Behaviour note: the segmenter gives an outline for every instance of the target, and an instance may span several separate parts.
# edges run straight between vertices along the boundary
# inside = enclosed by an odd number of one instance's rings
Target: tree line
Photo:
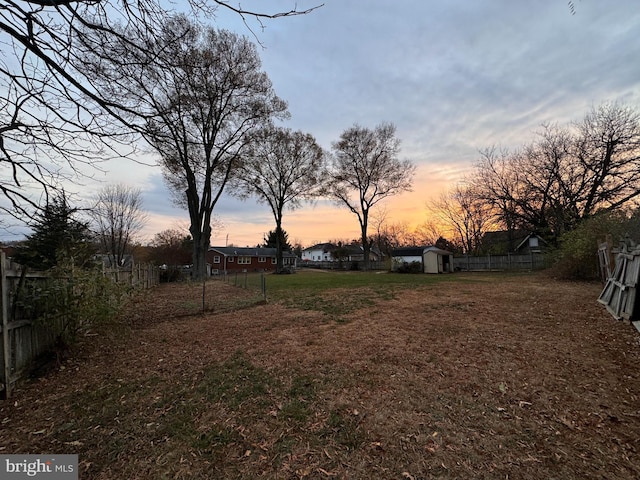
[[[563,125],[555,124],[543,124],[532,142],[511,150],[494,147],[483,149],[470,175],[428,205],[431,214],[439,223],[448,227],[447,232],[463,252],[482,253],[484,246],[482,241],[487,231],[502,230],[512,235],[522,230],[540,235],[553,247],[560,247],[563,239],[586,221],[601,216],[614,214],[629,219],[636,213],[640,194],[640,114],[631,107],[620,103],[604,103],[589,110],[582,120]]]
[[[334,145],[332,155],[320,148],[312,134],[288,129],[277,124],[289,118],[286,101],[276,95],[267,74],[263,71],[255,44],[246,37],[204,24],[218,8],[228,8],[245,18],[249,15],[259,20],[311,13],[315,8],[272,13],[248,12],[221,1],[191,2],[189,13],[174,13],[156,0],[101,2],[13,2],[0,10],[0,41],[15,51],[17,68],[7,62],[0,69],[0,78],[7,90],[2,107],[0,162],[6,166],[0,187],[10,203],[4,210],[20,219],[44,211],[59,200],[50,201],[49,194],[60,190],[54,172],[79,171],[118,154],[126,147],[135,146],[125,154],[135,160],[137,140],[141,139],[156,155],[165,180],[176,202],[188,211],[194,278],[204,276],[215,207],[224,190],[268,205],[273,215],[277,232],[281,232],[284,212],[323,195],[350,209],[359,221],[363,243],[368,246],[369,210],[382,199],[409,189],[414,168],[409,161],[399,159],[394,125],[384,122],[372,130],[356,125],[346,130]],[[45,192],[45,206],[33,201],[23,188],[23,176],[33,181]],[[109,217],[109,212],[95,212],[95,219],[103,230],[126,217]],[[111,231],[110,244],[102,247],[115,252],[128,239],[115,237],[124,225]],[[282,248],[278,245],[277,270],[283,269]]]
[[[274,217],[279,271],[282,267],[283,214],[319,197],[328,198],[352,212],[360,226],[360,239],[368,266],[370,249],[377,244],[381,250],[403,242],[435,244],[469,253],[481,252],[484,233],[495,230],[535,232],[557,247],[563,237],[588,220],[605,213],[632,214],[640,188],[638,113],[622,104],[605,104],[594,108],[580,121],[563,126],[544,124],[534,141],[511,151],[494,147],[483,149],[471,175],[429,205],[432,218],[411,233],[386,222],[379,206],[384,199],[411,189],[415,165],[399,158],[400,144],[394,124],[383,122],[371,129],[357,124],[344,130],[328,151],[323,151],[311,134],[281,126],[290,117],[285,100],[276,94],[267,73],[263,71],[255,43],[248,38],[207,24],[217,9],[224,8],[260,20],[309,14],[316,8],[269,13],[247,11],[223,1],[190,2],[185,13],[174,13],[162,0],[42,1],[13,1],[0,8],[0,43],[9,54],[0,64],[0,189],[5,199],[0,208],[19,219],[32,218],[37,223],[59,200],[62,182],[115,157],[125,156],[135,162],[140,148],[153,151],[175,201],[188,212],[192,265],[196,279],[204,276],[215,208],[224,191],[245,198],[251,197],[268,206]],[[93,209],[93,226],[104,241],[101,249],[121,263],[130,235],[143,219],[135,214],[127,219],[127,198],[113,198],[112,205]],[[44,202],[33,200],[42,192]]]

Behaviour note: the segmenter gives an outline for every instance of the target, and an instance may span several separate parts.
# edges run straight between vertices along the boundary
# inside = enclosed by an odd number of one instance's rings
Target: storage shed
[[[395,249],[392,253],[392,269],[397,270],[403,265],[410,264],[414,262],[419,262],[422,266],[421,271],[425,273],[449,273],[453,272],[453,253],[432,246],[426,247],[410,247]]]
[[[425,273],[449,273],[453,272],[453,253],[435,247],[426,247],[423,252],[423,264]]]

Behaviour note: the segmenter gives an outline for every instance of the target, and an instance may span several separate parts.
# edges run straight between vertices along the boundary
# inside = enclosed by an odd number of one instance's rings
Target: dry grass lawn
[[[613,320],[597,300],[601,285],[559,282],[541,275],[513,276],[458,274],[433,285],[395,287],[382,296],[380,288],[334,289],[322,293],[324,303],[351,301],[358,308],[336,316],[312,308],[296,309],[291,301],[251,305],[249,291],[214,281],[206,286],[215,308],[206,314],[197,313],[202,288],[197,285],[164,285],[131,301],[122,319],[129,326],[89,337],[53,373],[19,384],[11,401],[0,402],[0,453],[79,453],[81,479],[277,479],[425,479],[429,478],[572,479],[640,479],[640,335],[632,326]],[[236,308],[244,296],[250,305]]]

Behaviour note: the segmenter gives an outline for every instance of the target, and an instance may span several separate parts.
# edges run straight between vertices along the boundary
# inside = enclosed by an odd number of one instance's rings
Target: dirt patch
[[[220,282],[207,284],[207,312],[202,313],[201,288],[191,285],[165,285],[133,301],[125,315],[130,328],[87,338],[74,357],[49,376],[19,385],[12,400],[0,404],[0,453],[79,453],[82,479],[215,478],[531,478],[640,478],[640,372],[640,337],[632,326],[613,320],[596,301],[600,285],[558,282],[542,276],[467,276],[466,280],[397,290],[383,298],[361,288],[357,295],[372,295],[373,302],[353,302],[360,307],[337,319],[325,313],[257,302],[255,294]],[[336,290],[327,293],[341,303],[354,292]]]

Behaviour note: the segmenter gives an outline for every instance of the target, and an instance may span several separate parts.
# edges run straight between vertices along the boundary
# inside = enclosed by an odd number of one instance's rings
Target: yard
[[[640,479],[640,335],[632,326],[613,320],[597,300],[601,285],[562,282],[540,275],[458,274],[446,276],[303,272],[293,275],[267,277],[268,303],[253,292],[216,280],[206,286],[206,313],[202,313],[201,285],[163,285],[133,300],[117,324],[88,336],[53,372],[20,384],[10,401],[0,402],[0,453],[79,453],[81,479],[205,479],[209,478],[348,479],[504,478],[517,479]]]

